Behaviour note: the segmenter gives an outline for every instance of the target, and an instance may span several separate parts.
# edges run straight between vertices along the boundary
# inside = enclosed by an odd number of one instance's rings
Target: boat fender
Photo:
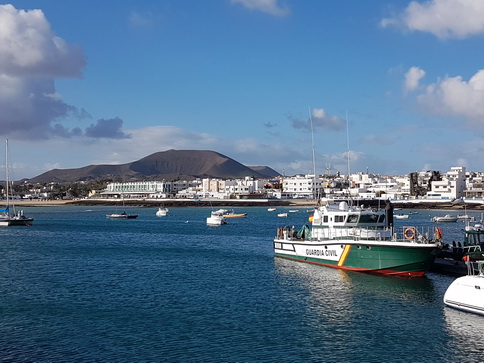
[[[413,227],[409,227],[405,229],[404,234],[405,239],[414,239],[415,235],[415,228]]]

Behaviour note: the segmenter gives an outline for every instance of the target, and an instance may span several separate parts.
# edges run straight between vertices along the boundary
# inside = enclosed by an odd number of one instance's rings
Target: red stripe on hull
[[[341,266],[329,264],[322,263],[313,261],[299,259],[282,256],[276,256],[279,258],[301,262],[324,266],[342,270],[363,272],[380,274],[397,276],[404,277],[423,277],[426,273],[423,271],[403,271],[389,270],[367,269],[357,268]]]

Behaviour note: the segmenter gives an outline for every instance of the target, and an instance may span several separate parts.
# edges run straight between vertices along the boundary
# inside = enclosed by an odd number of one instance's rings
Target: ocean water
[[[140,215],[138,220],[107,220],[104,215],[115,211],[112,207],[40,207],[25,209],[26,214],[35,218],[33,226],[0,228],[0,361],[25,362],[79,361],[88,362],[200,362],[204,361],[239,362],[476,362],[484,360],[484,317],[464,313],[445,307],[442,301],[444,292],[455,277],[430,273],[422,279],[398,278],[355,273],[274,258],[272,240],[278,226],[305,224],[309,214],[304,209],[283,219],[263,208],[237,208],[237,212],[248,212],[247,218],[229,220],[229,225],[209,227],[204,221],[210,213],[210,208],[171,208],[168,217],[155,217],[156,208],[129,208]],[[432,215],[444,215],[444,211],[420,211],[409,220],[396,220],[397,224],[435,226],[428,221]],[[446,240],[460,239],[463,222],[440,224]]]

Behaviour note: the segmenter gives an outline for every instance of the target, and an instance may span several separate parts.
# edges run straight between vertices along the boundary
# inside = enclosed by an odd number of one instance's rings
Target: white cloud
[[[249,9],[263,12],[274,16],[283,17],[289,15],[290,11],[288,7],[279,5],[277,0],[231,0],[232,3],[237,3]]]
[[[410,91],[412,91],[418,88],[420,79],[422,79],[425,75],[425,71],[419,68],[414,66],[409,69],[409,70],[405,75],[405,90]]]
[[[484,70],[479,70],[467,83],[461,76],[451,77],[447,77],[433,84],[427,86],[425,93],[418,96],[418,102],[423,105],[431,112],[439,115],[462,116],[473,122],[477,122],[484,123]]]
[[[400,26],[411,31],[416,31],[429,32],[440,38],[461,38],[484,33],[484,1],[480,0],[429,0],[431,1],[420,2],[412,1],[404,11],[395,17],[383,19],[381,22],[382,27],[391,26]]]
[[[54,79],[61,77],[80,77],[86,62],[82,49],[68,44],[52,32],[50,26],[41,10],[33,10],[27,11],[15,9],[12,5],[0,5],[0,110],[0,134],[12,136],[23,139],[45,139],[52,135],[58,134],[62,127],[52,124],[54,120],[65,117],[74,112],[75,108],[64,103],[55,88]]]
[[[15,9],[12,5],[0,5],[0,73],[12,76],[73,77],[80,77],[85,64],[85,59],[81,48],[69,45],[51,31],[50,26],[41,10],[33,10],[27,11]]]
[[[128,20],[130,25],[136,28],[149,28],[153,25],[154,21],[154,19],[152,15],[147,13],[148,14],[143,14],[134,11],[129,14]]]
[[[337,116],[332,115],[328,115],[324,109],[320,108],[311,110],[311,119],[304,120],[293,118],[291,116],[290,120],[293,128],[307,130],[311,130],[311,120],[312,122],[312,126],[315,130],[319,128],[332,131],[340,131],[345,129],[346,125],[346,121],[342,119]]]

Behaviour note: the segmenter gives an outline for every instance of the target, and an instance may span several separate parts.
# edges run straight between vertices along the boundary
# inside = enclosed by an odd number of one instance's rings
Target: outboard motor
[[[385,208],[385,212],[386,226],[387,227],[393,228],[394,223],[393,214],[393,207],[390,201],[388,200],[387,200]]]

